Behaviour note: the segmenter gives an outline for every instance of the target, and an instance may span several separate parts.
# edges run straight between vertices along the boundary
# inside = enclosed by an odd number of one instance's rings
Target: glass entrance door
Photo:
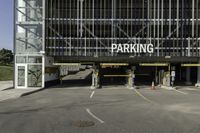
[[[16,81],[17,79],[16,83],[16,87],[19,88],[27,88],[27,65],[25,64],[17,64],[16,69]]]

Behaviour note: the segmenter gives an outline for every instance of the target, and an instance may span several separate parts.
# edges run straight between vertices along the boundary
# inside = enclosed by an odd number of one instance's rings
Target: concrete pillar
[[[175,81],[176,73],[176,69],[174,65],[173,67],[172,65],[170,74],[171,78],[170,83],[172,84],[170,84],[173,88]]]
[[[95,66],[94,65],[92,76],[92,84],[91,89],[96,89],[101,87],[100,80],[100,69]]]
[[[170,72],[166,72],[164,77],[163,80],[163,85],[168,87],[172,86],[170,84],[170,80],[171,76],[170,78]]]
[[[159,83],[159,79],[158,74],[157,65],[155,68],[155,84],[158,84]]]
[[[127,82],[128,86],[129,89],[134,89],[135,87],[135,81],[134,83],[135,75],[135,67],[132,67],[128,72],[128,84]]]
[[[186,69],[186,85],[191,85],[192,84],[191,81],[191,69],[192,68],[188,67]]]
[[[200,87],[200,67],[197,67],[197,82],[195,86],[198,87]],[[200,63],[200,58],[199,60],[199,65]]]
[[[160,70],[159,73],[159,85],[163,85],[164,83],[163,82],[164,74],[164,70]]]
[[[130,88],[131,88],[133,84],[132,83],[132,74],[130,69],[128,72],[127,83],[127,87]]]

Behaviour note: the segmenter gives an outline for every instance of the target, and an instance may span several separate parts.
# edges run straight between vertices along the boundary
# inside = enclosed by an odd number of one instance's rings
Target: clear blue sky
[[[12,50],[13,48],[13,4],[14,0],[0,0],[0,49],[3,48],[9,49]]]

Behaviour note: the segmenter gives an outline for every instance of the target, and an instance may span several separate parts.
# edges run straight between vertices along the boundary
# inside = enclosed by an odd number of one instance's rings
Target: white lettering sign
[[[111,50],[113,54],[115,52],[118,53],[152,53],[154,52],[154,48],[153,44],[130,44],[124,43],[126,44],[112,44]]]

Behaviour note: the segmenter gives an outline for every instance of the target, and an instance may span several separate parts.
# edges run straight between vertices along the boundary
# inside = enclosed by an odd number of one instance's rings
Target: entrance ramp
[[[80,71],[74,74],[70,75],[68,75],[62,78],[62,80],[72,80],[81,79],[85,79],[89,77],[92,73],[92,69],[85,69],[84,71]]]

